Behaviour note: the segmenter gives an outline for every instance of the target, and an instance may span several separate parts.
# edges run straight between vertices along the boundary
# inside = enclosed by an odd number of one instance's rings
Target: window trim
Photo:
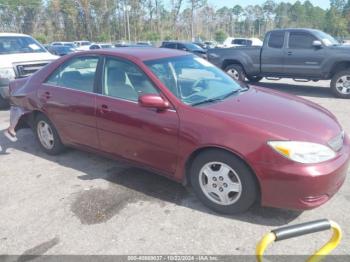
[[[147,79],[152,85],[156,91],[158,91],[159,96],[164,96],[163,94],[156,84],[144,71],[140,66],[133,62],[127,59],[121,57],[109,55],[103,55],[101,60],[101,71],[99,74],[99,82],[98,86],[97,95],[101,96],[115,99],[125,101],[136,103],[138,104],[138,100],[136,101],[123,98],[119,97],[109,96],[111,95],[105,95],[103,91],[105,86],[104,80],[104,76],[106,68],[106,63],[107,59],[112,59],[123,62],[131,64],[134,66],[144,74]]]
[[[63,88],[68,90],[72,90],[79,91],[84,93],[93,94],[97,94],[98,88],[98,81],[101,64],[102,60],[100,55],[95,54],[91,54],[85,55],[87,54],[83,55],[79,55],[69,58],[50,72],[47,77],[46,77],[42,83],[43,85],[55,87],[59,88]],[[64,86],[60,86],[55,84],[49,83],[48,82],[49,78],[57,72],[57,71],[62,70],[62,68],[67,66],[72,60],[76,59],[80,59],[81,58],[98,58],[94,79],[93,90],[92,92],[80,90]]]

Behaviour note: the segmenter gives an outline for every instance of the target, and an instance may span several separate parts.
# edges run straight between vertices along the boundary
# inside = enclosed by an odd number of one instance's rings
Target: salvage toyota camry
[[[336,193],[345,180],[349,163],[350,142],[334,115],[325,109],[309,101],[282,93],[237,82],[205,60],[185,52],[166,49],[123,48],[119,50],[104,50],[77,53],[58,59],[29,78],[15,81],[10,84],[11,99],[14,104],[24,107],[28,112],[20,121],[31,126],[43,151],[49,154],[59,154],[68,146],[96,152],[133,163],[180,182],[190,184],[200,200],[209,207],[218,212],[233,214],[245,211],[258,201],[264,206],[297,209],[310,209],[323,204]]]

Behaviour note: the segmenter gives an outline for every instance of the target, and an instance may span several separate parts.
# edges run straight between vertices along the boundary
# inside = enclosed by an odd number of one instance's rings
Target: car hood
[[[1,67],[13,67],[14,64],[18,64],[31,62],[50,61],[56,60],[58,57],[53,55],[48,52],[44,52],[42,53],[26,53],[10,54],[0,55],[1,63]]]
[[[250,87],[249,91],[241,92],[238,96],[234,96],[223,101],[206,105],[202,107],[206,114],[216,114],[217,117],[222,117],[227,121],[233,121],[237,124],[245,125],[255,129],[265,134],[268,139],[299,140],[326,143],[341,132],[341,128],[335,116],[326,109],[310,101],[298,97],[267,89],[258,87]]]

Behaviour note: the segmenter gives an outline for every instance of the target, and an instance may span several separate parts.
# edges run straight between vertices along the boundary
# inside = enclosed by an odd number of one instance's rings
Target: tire
[[[190,169],[190,176],[191,184],[198,198],[202,201],[204,205],[217,212],[225,214],[236,214],[245,212],[257,201],[259,194],[259,188],[255,176],[245,162],[233,154],[219,150],[209,150],[202,153],[195,158]],[[210,172],[207,171],[209,167]]]
[[[5,99],[0,95],[0,109],[8,109],[10,106],[9,101]]]
[[[246,76],[246,78],[247,78],[249,82],[256,83],[262,80],[263,77],[251,76]]]
[[[42,150],[46,153],[50,155],[57,155],[61,153],[65,150],[65,147],[61,141],[61,140],[56,129],[52,123],[47,117],[42,114],[40,114],[35,118],[34,129],[35,135],[40,146]],[[44,130],[46,130],[46,134]]]
[[[237,64],[231,64],[224,69],[227,74],[235,80],[244,82],[246,79],[245,71],[244,71],[243,67]]]
[[[350,70],[346,70],[338,72],[334,75],[331,81],[331,89],[334,95],[339,98],[350,99]]]

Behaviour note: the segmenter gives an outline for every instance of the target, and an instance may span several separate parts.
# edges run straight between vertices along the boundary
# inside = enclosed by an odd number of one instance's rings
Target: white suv
[[[8,102],[6,99],[8,95],[8,85],[10,81],[16,78],[21,78],[29,76],[50,62],[58,58],[58,57],[51,54],[38,42],[28,35],[9,33],[0,33],[0,108],[8,107]]]

